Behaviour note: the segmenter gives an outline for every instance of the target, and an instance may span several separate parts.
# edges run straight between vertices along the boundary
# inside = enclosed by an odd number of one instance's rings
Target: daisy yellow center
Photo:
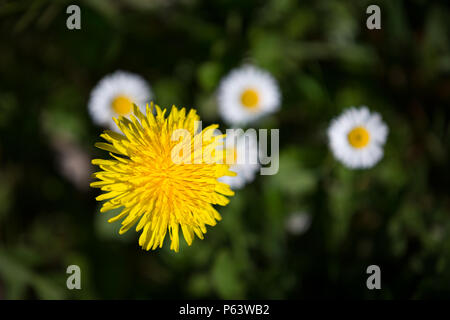
[[[370,135],[368,131],[365,128],[361,127],[355,127],[349,132],[348,136],[348,140],[351,146],[355,148],[361,148],[366,147],[370,140]]]
[[[132,109],[132,102],[128,97],[123,95],[119,95],[112,100],[111,106],[114,112],[119,115],[126,115],[130,113]]]
[[[134,105],[132,116],[115,120],[122,134],[107,130],[101,136],[109,143],[96,143],[97,148],[109,151],[114,159],[95,159],[91,162],[103,170],[94,174],[99,180],[90,185],[106,192],[95,198],[99,201],[105,201],[100,211],[103,212],[114,209],[121,209],[120,213],[108,222],[112,222],[123,218],[120,234],[124,233],[137,224],[136,231],[142,231],[138,244],[147,251],[162,247],[165,238],[168,233],[171,241],[170,249],[179,251],[179,230],[189,246],[196,236],[203,239],[207,225],[213,226],[221,217],[213,205],[226,205],[229,201],[226,197],[234,194],[227,184],[217,181],[221,176],[236,176],[225,162],[224,153],[215,151],[220,144],[220,138],[211,133],[219,126],[213,125],[197,132],[199,118],[193,109],[187,115],[185,109],[179,110],[173,107],[169,115],[165,116],[165,111],[156,106],[156,116],[148,106],[145,115]],[[174,139],[181,128],[184,135],[179,139]],[[190,150],[191,146],[197,145],[201,140],[201,148]]]
[[[225,150],[226,163],[229,165],[235,165],[237,162],[237,148],[229,148]]]
[[[251,110],[256,110],[259,106],[259,94],[256,90],[252,89],[247,89],[242,93],[241,98],[241,102],[244,106],[245,107]]]

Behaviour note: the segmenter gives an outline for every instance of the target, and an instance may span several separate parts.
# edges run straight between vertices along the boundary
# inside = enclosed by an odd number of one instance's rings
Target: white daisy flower
[[[117,71],[104,77],[91,92],[90,99],[88,105],[88,109],[94,122],[100,126],[109,127],[114,130],[118,130],[112,118],[120,116],[128,116],[132,111],[132,106],[134,102],[144,113],[146,105],[152,97],[152,92],[150,87],[146,81],[140,76],[135,74],[123,71]]]
[[[219,111],[224,121],[229,124],[234,125],[242,125],[256,121],[263,116],[274,112],[279,109],[281,97],[277,83],[269,72],[247,65],[232,71],[221,81],[218,91],[218,99]]]
[[[237,176],[224,176],[218,179],[219,181],[227,184],[233,189],[241,189],[245,184],[254,180],[256,173],[260,167],[258,163],[258,150],[256,134],[249,134],[245,133],[241,130],[234,130],[230,133],[227,129],[227,134],[223,146],[218,147],[218,149],[226,153],[226,163],[230,165],[230,170],[236,172]]]
[[[388,129],[378,113],[374,112],[371,113],[365,105],[359,108],[352,107],[345,111],[337,118],[333,120],[328,130],[328,134],[330,147],[335,157],[348,167],[353,169],[360,168],[369,168],[374,166],[383,156],[383,146],[387,137]]]

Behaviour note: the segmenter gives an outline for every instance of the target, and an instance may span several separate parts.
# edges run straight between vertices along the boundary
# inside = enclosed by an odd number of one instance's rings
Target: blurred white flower
[[[299,235],[305,233],[309,228],[311,224],[311,216],[307,213],[301,212],[297,212],[289,215],[286,220],[285,224],[286,230],[290,233],[294,235]]]
[[[224,145],[217,148],[226,152],[226,162],[231,165],[229,170],[236,172],[237,176],[224,176],[218,179],[221,182],[228,184],[233,189],[241,189],[245,184],[254,180],[256,173],[260,167],[258,163],[258,147],[256,135],[244,133],[242,130],[230,131],[227,130],[227,135],[224,141]]]
[[[250,65],[246,65],[238,69],[233,70],[226,76],[221,81],[218,91],[218,98],[219,112],[224,121],[231,125],[244,125],[255,121],[263,116],[274,112],[279,109],[281,97],[277,83],[270,73]]]
[[[112,118],[120,116],[128,116],[132,111],[132,103],[136,104],[144,113],[146,105],[152,98],[152,92],[150,86],[141,76],[120,70],[104,77],[96,86],[91,93],[88,105],[89,112],[93,120],[96,124],[104,127],[108,127],[114,130],[118,130]]]
[[[369,168],[374,166],[383,156],[383,147],[387,137],[388,129],[378,113],[374,112],[371,113],[367,107],[363,106],[359,108],[352,107],[345,111],[338,117],[332,121],[328,131],[329,143],[334,156],[346,166],[353,169],[360,168]]]

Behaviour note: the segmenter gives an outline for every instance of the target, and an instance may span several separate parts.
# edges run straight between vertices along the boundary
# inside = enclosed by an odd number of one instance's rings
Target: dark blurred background
[[[57,299],[264,298],[281,299],[335,298],[395,299],[450,298],[450,204],[449,193],[450,19],[448,2],[418,0],[404,1],[276,0],[264,1],[136,0],[0,1],[0,299]],[[131,230],[121,237],[117,233],[120,223],[107,224],[113,213],[99,214],[98,191],[90,188],[91,158],[108,156],[93,147],[103,129],[93,124],[86,109],[90,91],[103,76],[120,68],[140,74],[150,82],[158,105],[195,107],[205,122],[222,124],[217,112],[215,91],[222,76],[247,61],[270,71],[279,82],[283,100],[281,111],[259,123],[256,128],[280,128],[280,172],[273,176],[258,176],[256,180],[237,192],[227,207],[219,209],[224,219],[216,226],[208,229],[205,240],[196,239],[190,248],[183,243],[177,255],[166,244],[162,250],[143,252],[137,244],[138,234]],[[382,115],[390,130],[383,161],[370,170],[349,171],[334,159],[327,145],[326,130],[330,120],[345,108],[365,104]],[[82,267],[82,291],[66,289],[66,267],[73,264]],[[366,268],[373,263],[381,267],[382,290],[366,289]],[[371,4],[380,5],[382,30],[366,29],[366,7]],[[81,30],[66,29],[66,7],[77,3],[81,9]]]

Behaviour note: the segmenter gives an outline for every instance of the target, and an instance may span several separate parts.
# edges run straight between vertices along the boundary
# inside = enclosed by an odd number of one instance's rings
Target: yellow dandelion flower
[[[134,105],[132,116],[128,119],[122,116],[114,120],[123,134],[107,130],[101,136],[109,143],[96,143],[96,147],[108,151],[114,160],[94,159],[92,163],[99,166],[102,171],[95,173],[94,177],[101,180],[91,183],[92,187],[100,188],[106,192],[96,198],[99,201],[108,200],[102,204],[101,212],[123,207],[122,212],[108,221],[113,222],[124,218],[119,234],[123,234],[137,223],[136,231],[142,231],[139,240],[139,245],[146,250],[161,248],[168,230],[173,251],[179,252],[179,231],[180,227],[188,246],[192,243],[195,234],[202,240],[206,231],[206,225],[214,226],[221,216],[212,205],[225,205],[230,201],[224,196],[233,196],[233,192],[227,184],[217,181],[221,176],[235,176],[224,160],[224,153],[214,151],[225,135],[216,136],[212,133],[219,125],[210,126],[199,131],[199,117],[194,109],[186,114],[185,108],[178,110],[174,105],[169,115],[165,117],[166,109],[162,110],[156,105],[156,115],[153,115],[153,103],[149,109],[148,104],[145,115]],[[180,139],[174,134],[179,128],[188,133]],[[174,161],[173,154],[180,155],[181,161]],[[193,152],[184,152],[187,148],[193,147]]]

